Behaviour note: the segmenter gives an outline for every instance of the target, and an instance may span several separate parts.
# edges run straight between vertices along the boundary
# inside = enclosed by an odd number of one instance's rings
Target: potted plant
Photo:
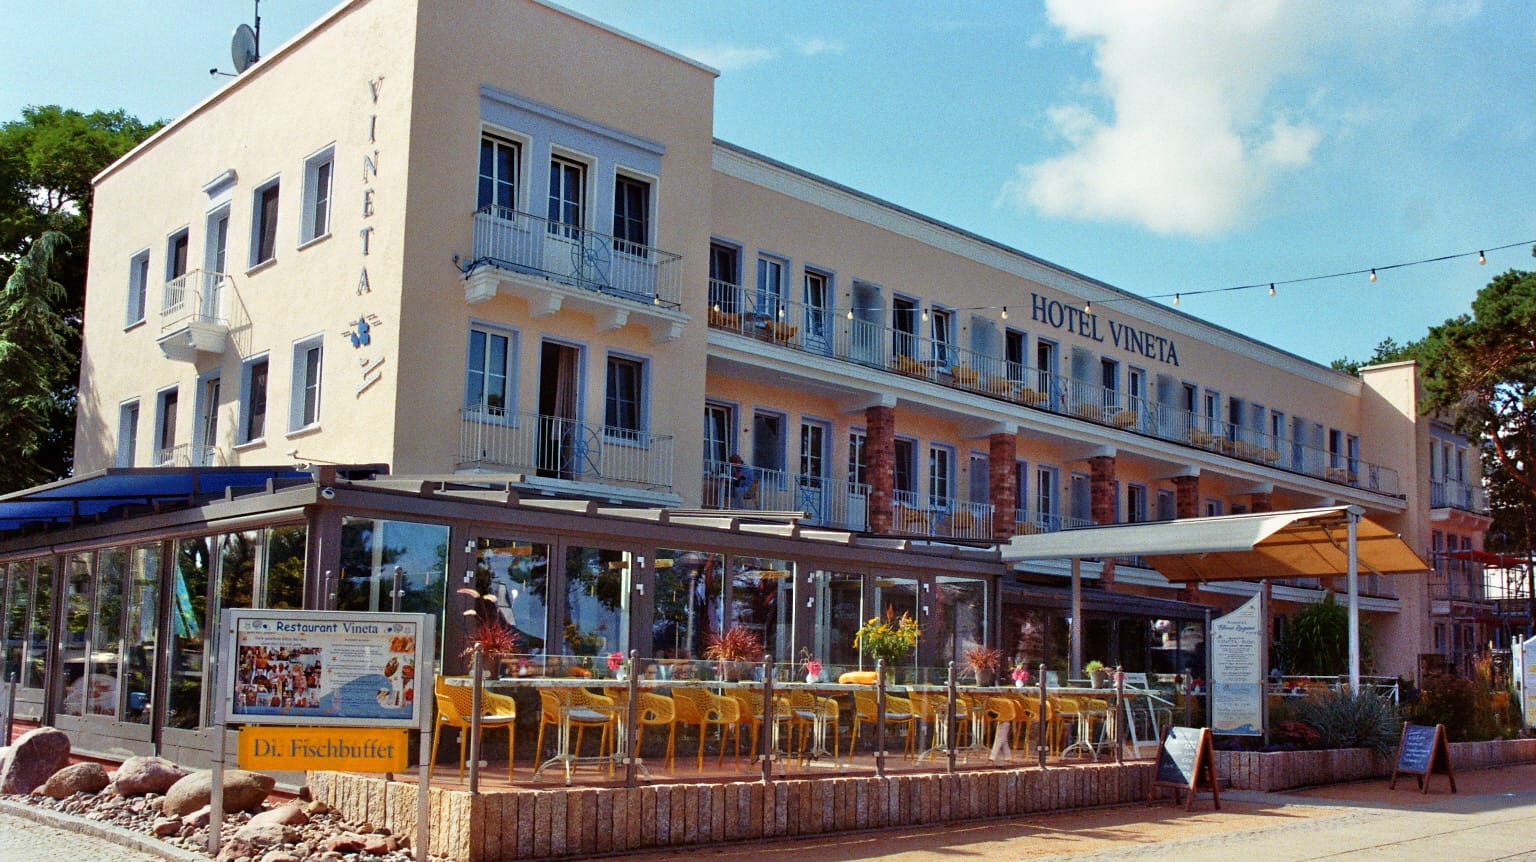
[[[872,659],[884,661],[889,668],[903,661],[915,649],[920,633],[920,627],[910,615],[904,612],[898,619],[895,615],[893,608],[888,607],[884,619],[877,617],[869,619],[856,633],[854,647]]]
[[[991,686],[995,684],[997,672],[1002,668],[1003,656],[1001,650],[995,647],[977,643],[967,646],[964,651],[964,671],[974,677],[979,686]]]
[[[1010,674],[1015,687],[1022,687],[1028,684],[1030,680],[1030,674],[1026,665],[1021,662],[1015,662],[1012,666]]]
[[[808,649],[802,648],[801,653],[801,663],[805,671],[805,678],[807,683],[815,683],[821,681],[821,676],[823,668],[821,662],[810,653]]]
[[[720,676],[727,679],[739,677],[741,664],[761,660],[763,651],[761,639],[754,631],[738,626],[734,626],[711,636],[704,652],[705,658],[719,663]]]
[[[503,620],[498,610],[495,594],[482,594],[470,588],[461,588],[457,592],[472,597],[472,607],[463,613],[470,623],[466,635],[466,645],[461,652],[462,657],[471,658],[478,644],[484,660],[482,666],[484,672],[491,675],[500,674],[502,660],[510,658],[517,650],[520,641],[517,632]]]
[[[1108,684],[1109,672],[1102,662],[1097,660],[1091,660],[1084,665],[1084,671],[1088,676],[1091,682],[1091,686],[1096,689],[1107,688]]]

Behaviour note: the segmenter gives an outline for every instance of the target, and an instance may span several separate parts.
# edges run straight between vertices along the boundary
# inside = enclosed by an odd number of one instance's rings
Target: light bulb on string
[[[1173,305],[1178,306],[1180,303],[1180,294],[1176,292],[1174,296]]]
[[[1274,283],[1270,283],[1268,293],[1270,297],[1274,297],[1276,294],[1276,289]]]
[[[1369,275],[1369,281],[1373,283],[1377,282],[1378,278],[1376,270],[1372,268]]]
[[[850,307],[846,314],[846,319],[850,321],[854,319],[854,313],[852,308]]]
[[[1001,315],[1001,319],[1005,321],[1008,320],[1008,308],[1005,304],[1002,309]]]
[[[927,308],[924,308],[921,313],[921,320],[926,323],[929,319],[929,316]]]
[[[1486,265],[1487,262],[1484,250],[1480,250],[1478,254],[1478,265]]]
[[[721,312],[721,307],[719,303],[714,303],[711,310],[717,313]]]
[[[1084,313],[1088,314],[1092,314],[1092,307],[1091,300],[1085,300],[1084,309]]]

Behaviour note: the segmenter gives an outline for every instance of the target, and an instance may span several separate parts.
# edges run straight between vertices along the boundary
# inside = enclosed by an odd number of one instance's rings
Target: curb
[[[131,848],[137,851],[161,857],[172,862],[209,862],[210,856],[170,845],[144,834],[112,824],[16,802],[0,799],[0,811],[54,827],[85,834]]]

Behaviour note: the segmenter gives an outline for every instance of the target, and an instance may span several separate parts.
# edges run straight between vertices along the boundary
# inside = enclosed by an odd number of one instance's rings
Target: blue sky
[[[1365,358],[1383,337],[1406,341],[1468,308],[1473,295],[1499,271],[1536,268],[1529,244],[1489,254],[1485,268],[1470,258],[1383,271],[1374,285],[1364,275],[1252,290],[1189,296],[1197,291],[1363,270],[1536,239],[1536,4],[1526,0],[1373,0],[1369,3],[1275,0],[932,2],[711,2],[707,0],[567,0],[569,8],[718,68],[715,129],[719,137],[1145,296],[1184,293],[1179,309],[1323,363],[1341,356]],[[221,85],[206,70],[229,67],[230,31],[253,13],[250,0],[59,0],[11,5],[0,33],[0,118],[15,119],[26,103],[125,109],[142,117],[173,118]],[[333,6],[331,0],[269,0],[261,5],[264,47],[280,44]]]

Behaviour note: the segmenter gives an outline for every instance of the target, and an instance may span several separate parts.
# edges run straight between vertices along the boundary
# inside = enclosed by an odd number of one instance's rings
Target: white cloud
[[[723,72],[740,70],[765,63],[778,56],[775,50],[764,47],[729,45],[711,45],[685,49],[681,53]]]
[[[820,37],[811,37],[809,38],[798,38],[794,40],[796,48],[801,54],[808,56],[816,56],[826,54],[842,55],[846,48],[841,42]]]
[[[1081,103],[1057,104],[1046,111],[1047,122],[1069,148],[1054,158],[1019,166],[1003,190],[1003,200],[1050,215],[1133,222],[1165,234],[1214,235],[1242,224],[1280,173],[1307,166],[1324,138],[1317,121],[1306,118],[1307,104],[1285,104],[1280,88],[1302,72],[1318,47],[1348,29],[1350,12],[1318,0],[1191,0],[1179,3],[1148,3],[1143,0],[1048,0],[1049,19],[1069,39],[1092,43],[1098,77],[1095,95],[1109,106],[1102,115]]]

